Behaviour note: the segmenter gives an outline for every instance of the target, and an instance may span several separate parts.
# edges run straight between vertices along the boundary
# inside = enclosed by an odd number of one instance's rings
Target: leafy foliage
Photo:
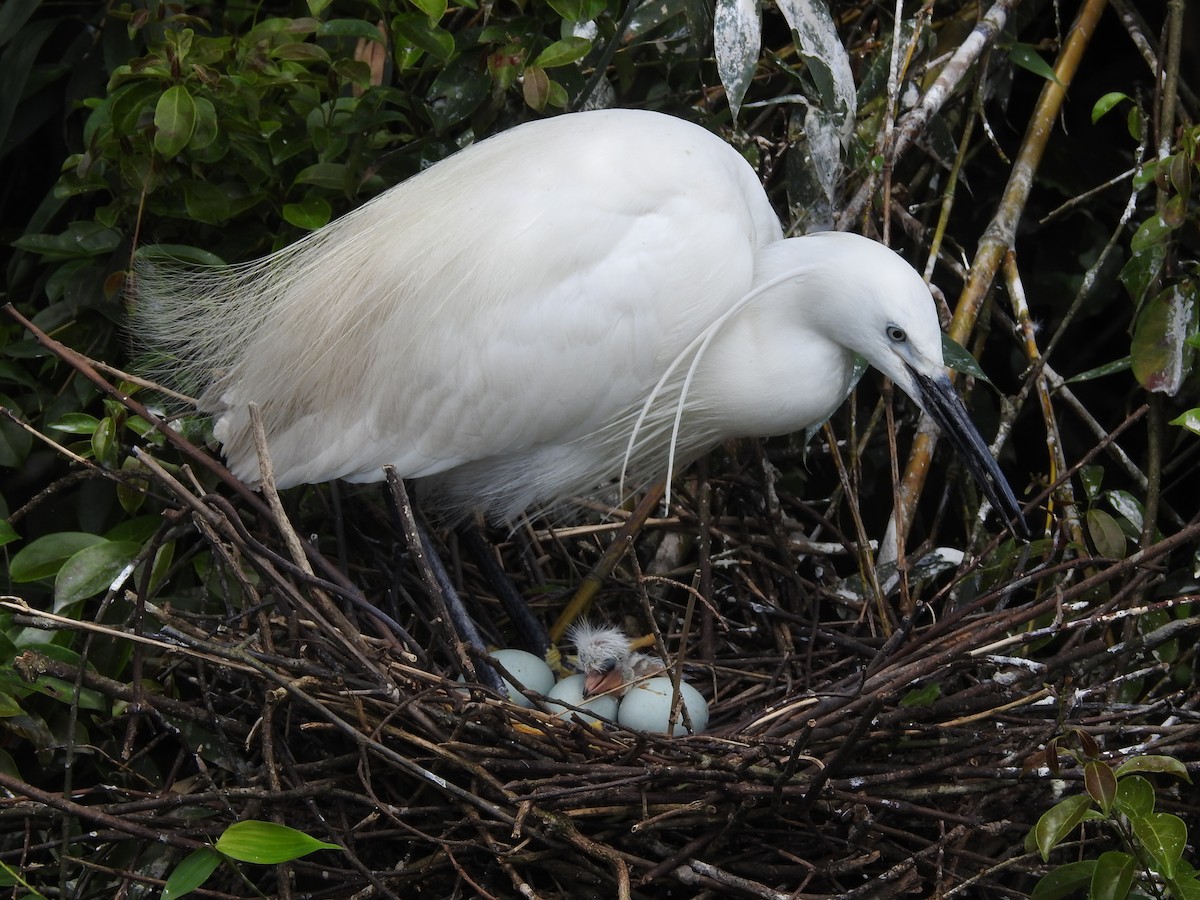
[[[1200,126],[1182,129],[1177,145],[1170,152],[1145,162],[1134,180],[1135,188],[1155,187],[1159,195],[1154,209],[1136,228],[1130,242],[1131,254],[1120,275],[1134,302],[1136,313],[1131,352],[1133,374],[1146,390],[1177,396],[1193,371],[1196,344],[1200,329],[1200,276],[1193,265],[1179,265],[1180,244],[1189,229],[1195,229],[1200,221]],[[1119,92],[1112,92],[1100,98],[1094,105],[1091,119],[1095,122],[1131,98]],[[1134,107],[1126,121],[1133,140],[1141,140],[1147,113]],[[1171,423],[1188,427],[1198,413],[1194,408]]]
[[[1043,814],[1026,838],[1026,850],[1036,850],[1044,860],[1083,823],[1102,823],[1126,849],[1104,851],[1096,860],[1083,860],[1061,865],[1042,878],[1033,891],[1033,900],[1055,900],[1086,889],[1089,900],[1121,900],[1125,897],[1160,896],[1159,885],[1175,900],[1192,900],[1200,895],[1200,876],[1192,865],[1181,858],[1187,842],[1187,825],[1177,814],[1155,812],[1155,789],[1147,774],[1169,775],[1192,783],[1186,767],[1177,758],[1162,756],[1134,756],[1116,766],[1097,758],[1099,747],[1086,732],[1077,731],[1072,734],[1079,746],[1056,738],[1046,749],[1026,762],[1026,768],[1045,766],[1058,775],[1063,755],[1082,767],[1086,793],[1067,797]]]
[[[1037,888],[1046,896],[1126,896],[1157,878],[1191,899],[1195,875],[1181,850],[1197,811],[1169,788],[1187,751],[1196,686],[1194,432],[1200,433],[1196,374],[1197,108],[1184,83],[1176,98],[1190,118],[1168,128],[1162,87],[1181,74],[1155,36],[1169,29],[1165,3],[1105,22],[1075,79],[1060,64],[1069,10],[1042,0],[1019,4],[909,3],[896,23],[889,4],[575,0],[495,4],[433,0],[310,0],[306,4],[66,3],[7,0],[0,9],[0,168],[6,297],[46,335],[102,364],[71,366],[9,316],[0,321],[0,538],[9,597],[0,602],[0,786],[22,802],[0,847],[0,883],[39,896],[105,897],[165,878],[166,895],[249,889],[229,859],[266,863],[262,882],[329,892],[461,893],[504,872],[518,891],[595,883],[615,895],[623,865],[677,893],[676,879],[732,892],[773,872],[769,888],[843,894],[864,879],[899,878],[911,893],[942,891],[952,879],[1034,884],[1004,842],[1005,822],[1028,822],[1030,783],[1004,762],[1081,719],[1149,748],[1116,767],[1093,746],[1071,746],[1086,790],[1059,803],[1031,830],[1031,850],[1046,855],[1080,832],[1114,838],[1101,853],[1057,867]],[[965,349],[950,341],[946,360],[976,383],[970,397],[986,432],[1004,435],[1003,467],[1028,484],[1039,539],[1025,546],[990,535],[946,456],[921,464],[935,472],[908,531],[913,557],[879,565],[866,548],[882,534],[915,419],[880,401],[871,378],[810,448],[787,438],[720,449],[709,481],[687,481],[676,504],[684,556],[647,578],[654,553],[619,572],[604,611],[643,619],[645,597],[685,570],[681,587],[653,595],[656,625],[692,666],[711,665],[717,743],[654,744],[598,732],[560,732],[443,678],[456,664],[419,579],[394,569],[396,540],[370,498],[296,490],[280,518],[228,483],[151,420],[186,407],[124,374],[141,362],[123,334],[123,276],[134,247],[156,242],[197,263],[253,258],[287,243],[464,145],[529,117],[609,103],[669,110],[719,131],[756,167],[786,222],[801,229],[844,223],[893,242],[947,291],[947,312],[984,311]],[[587,539],[534,531],[531,547],[498,533],[503,562],[544,611],[599,551]],[[1015,223],[1007,293],[964,267],[1000,222]],[[1046,153],[1021,202],[998,201],[1039,135]],[[291,519],[319,559],[340,561],[309,574],[281,548]],[[1063,111],[1035,120],[1042,92],[1070,88]],[[184,416],[171,424],[195,446],[207,443],[206,425]],[[277,826],[241,820],[262,816],[299,825],[281,851]],[[823,859],[795,862],[796,839],[810,834]],[[416,636],[411,645],[376,629],[384,614]],[[303,833],[331,835],[342,849],[307,859],[320,844]],[[1145,68],[1137,46],[1160,50],[1162,76]],[[969,799],[946,786],[943,771],[970,778]],[[678,624],[707,619],[705,642]],[[588,796],[604,796],[603,812],[577,807]],[[472,594],[491,596],[468,563]],[[987,816],[990,828],[946,830]]]

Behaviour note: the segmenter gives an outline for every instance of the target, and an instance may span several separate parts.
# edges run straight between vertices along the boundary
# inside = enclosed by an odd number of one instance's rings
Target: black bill
[[[1013,534],[1019,538],[1029,538],[1028,527],[1021,513],[1020,506],[1010,486],[974,425],[949,379],[943,375],[934,379],[910,369],[919,391],[922,407],[959,452],[971,474],[989,499],[994,509],[1002,515]]]

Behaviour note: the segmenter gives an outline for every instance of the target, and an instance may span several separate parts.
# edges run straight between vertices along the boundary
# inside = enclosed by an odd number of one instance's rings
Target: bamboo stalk
[[[1047,82],[1042,91],[995,215],[984,233],[953,315],[949,331],[950,338],[964,345],[974,328],[984,300],[1007,252],[1014,248],[1017,226],[1028,199],[1036,173],[1070,85],[1106,4],[1105,0],[1087,0],[1068,34],[1055,68],[1056,80]],[[895,537],[897,520],[904,525],[901,531],[907,532],[928,471],[937,440],[935,427],[923,416],[899,490],[901,505],[893,514],[881,551],[884,559],[895,558],[897,551]]]

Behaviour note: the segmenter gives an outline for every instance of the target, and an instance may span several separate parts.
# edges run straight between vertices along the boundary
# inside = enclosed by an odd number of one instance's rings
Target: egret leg
[[[560,641],[571,624],[587,613],[595,596],[632,543],[634,538],[664,496],[666,486],[665,481],[660,481],[650,488],[618,532],[616,536],[592,571],[585,577],[577,590],[549,631],[549,638],[554,643]]]
[[[497,561],[490,546],[474,523],[468,522],[457,529],[458,535],[482,571],[484,576],[493,589],[513,624],[523,649],[545,659],[550,644],[546,629],[540,620],[534,614],[507,574]]]
[[[442,562],[426,533],[417,522],[402,481],[391,467],[385,467],[386,477],[394,504],[412,554],[438,610],[439,618],[448,625],[452,632],[452,644],[458,653],[459,663],[465,673],[502,694],[508,694],[503,680],[496,670],[482,661],[487,655],[487,646],[453,586]],[[464,651],[464,643],[478,650],[476,659]]]

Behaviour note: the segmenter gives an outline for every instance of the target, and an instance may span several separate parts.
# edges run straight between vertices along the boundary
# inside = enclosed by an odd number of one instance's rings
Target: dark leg
[[[497,561],[492,549],[474,523],[466,522],[457,529],[459,537],[493,589],[513,624],[523,649],[544,659],[549,648],[549,641],[545,627],[533,613],[506,573]]]
[[[391,496],[412,555],[438,611],[438,617],[447,627],[450,632],[447,636],[457,655],[459,664],[465,674],[505,695],[507,691],[501,677],[493,668],[482,661],[487,655],[487,647],[449,579],[444,567],[427,536],[417,522],[402,481],[391,468],[386,468],[386,474]],[[467,653],[464,643],[477,650],[476,654]]]

